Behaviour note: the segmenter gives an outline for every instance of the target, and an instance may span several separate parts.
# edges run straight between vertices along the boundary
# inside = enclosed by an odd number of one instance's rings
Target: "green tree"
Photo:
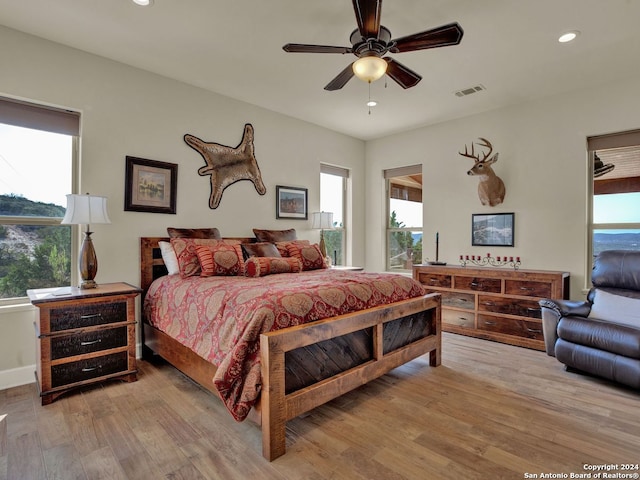
[[[413,232],[409,231],[391,231],[389,241],[389,251],[390,267],[403,268],[411,268],[411,264],[422,262],[422,237],[414,244]],[[404,222],[398,220],[396,211],[395,210],[390,213],[389,224],[389,228],[406,228]]]

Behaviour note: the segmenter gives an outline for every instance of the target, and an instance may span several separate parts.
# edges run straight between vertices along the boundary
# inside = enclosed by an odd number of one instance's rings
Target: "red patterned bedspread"
[[[235,420],[242,421],[257,400],[261,387],[259,337],[261,333],[309,322],[423,295],[424,291],[421,285],[408,277],[400,275],[348,272],[326,269],[299,273],[271,275],[258,278],[236,277],[190,277],[183,279],[178,275],[165,276],[153,282],[145,298],[144,307],[145,317],[149,323],[177,340],[218,367],[213,382]]]

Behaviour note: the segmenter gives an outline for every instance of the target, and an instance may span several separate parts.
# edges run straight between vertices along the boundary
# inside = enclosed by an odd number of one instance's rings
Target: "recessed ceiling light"
[[[580,33],[579,31],[575,30],[574,31],[570,31],[563,34],[557,40],[561,43],[565,43],[573,41]]]
[[[153,0],[132,0],[136,5],[143,6],[152,6],[153,4]]]
[[[369,107],[375,107],[377,105],[377,101],[373,100],[369,100],[366,105]]]

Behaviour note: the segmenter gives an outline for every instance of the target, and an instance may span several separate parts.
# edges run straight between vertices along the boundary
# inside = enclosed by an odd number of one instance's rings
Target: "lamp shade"
[[[333,212],[313,212],[312,215],[312,229],[328,229],[333,228]]]
[[[355,61],[352,65],[352,68],[355,76],[364,81],[370,83],[379,79],[386,73],[387,63],[384,59],[376,56],[364,56]]]
[[[67,194],[67,205],[66,212],[61,224],[111,224],[107,209],[107,198],[105,197],[86,194]]]

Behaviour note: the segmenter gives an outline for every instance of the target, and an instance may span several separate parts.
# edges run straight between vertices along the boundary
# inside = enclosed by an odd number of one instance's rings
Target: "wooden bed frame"
[[[286,447],[285,426],[287,421],[381,376],[404,363],[428,353],[431,367],[441,364],[441,302],[439,293],[428,295],[263,334],[260,338],[260,351],[262,375],[261,401],[254,408],[255,415],[249,418],[262,426],[262,453],[267,460],[271,461],[284,454]],[[372,356],[362,363],[334,374],[330,377],[291,392],[285,392],[286,373],[297,349],[306,349],[364,332],[369,334]],[[142,313],[143,358],[156,353],[208,390],[217,395],[212,379],[216,371],[216,367],[170,337],[147,323]],[[144,297],[152,281],[167,274],[157,241],[169,241],[164,237],[142,237],[140,245],[141,253],[141,285]],[[404,331],[415,330],[411,335],[405,334],[404,339],[391,345],[388,339],[400,330]],[[243,237],[244,241],[251,242],[256,240]],[[416,335],[416,325],[421,325]]]

